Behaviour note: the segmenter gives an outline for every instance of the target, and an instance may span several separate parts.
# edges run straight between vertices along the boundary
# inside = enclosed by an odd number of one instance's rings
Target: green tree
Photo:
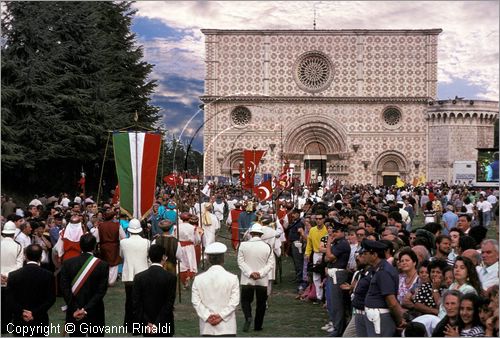
[[[195,150],[190,149],[188,154],[186,154],[187,146],[174,136],[170,139],[166,138],[164,143],[163,150],[159,172],[164,171],[159,175],[167,175],[175,171],[179,173],[186,173],[192,175],[203,175],[203,154]]]
[[[99,177],[92,177],[99,170],[91,170],[103,159],[107,136],[107,131],[124,128],[134,125],[134,115],[138,113],[138,125],[151,128],[158,120],[159,109],[148,102],[157,83],[148,79],[153,66],[143,61],[142,47],[135,45],[135,36],[129,30],[134,13],[129,2],[4,2],[5,10],[2,19],[2,169],[2,185],[8,189],[30,188],[30,184],[36,184],[40,190],[50,191],[75,189],[81,167],[89,174],[87,182],[93,182],[96,189]]]

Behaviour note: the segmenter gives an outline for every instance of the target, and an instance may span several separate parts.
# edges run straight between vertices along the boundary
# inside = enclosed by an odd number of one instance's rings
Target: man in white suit
[[[23,247],[13,239],[17,230],[15,223],[11,221],[7,221],[2,230],[2,238],[0,243],[1,249],[1,263],[0,267],[1,273],[1,334],[7,334],[7,324],[11,322],[12,318],[12,311],[8,293],[7,284],[9,273],[22,267],[24,259]]]
[[[235,275],[226,271],[223,267],[224,261],[224,254],[228,249],[223,243],[215,242],[206,247],[205,252],[211,265],[207,271],[195,277],[192,287],[192,303],[199,317],[200,336],[235,336],[237,328],[236,323],[236,309],[239,303],[239,299],[240,295],[238,277]]]
[[[252,237],[250,240],[241,243],[239,248],[237,260],[241,272],[241,305],[245,318],[245,323],[243,329],[244,333],[248,331],[251,324],[252,314],[251,304],[255,293],[256,297],[256,309],[254,326],[254,330],[258,331],[262,330],[263,321],[266,309],[267,293],[269,274],[273,267],[274,261],[273,249],[261,239],[263,232],[262,226],[258,223],[254,223],[249,231]]]
[[[127,329],[128,332],[132,332],[133,324],[134,320],[133,315],[133,294],[132,296],[134,276],[139,273],[148,269],[148,251],[150,246],[150,242],[141,236],[142,228],[139,220],[134,218],[130,220],[127,231],[131,234],[129,238],[122,239],[120,242],[120,256],[124,259],[123,263],[122,280],[125,286],[125,308],[124,325]]]

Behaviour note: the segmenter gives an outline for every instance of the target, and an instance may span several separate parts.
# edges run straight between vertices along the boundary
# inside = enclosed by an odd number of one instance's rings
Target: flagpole
[[[176,213],[176,233],[177,245],[180,245],[179,230],[179,210],[178,206],[179,202],[179,197],[178,182],[176,178],[175,192],[176,191],[175,195],[176,199],[176,209],[175,207]],[[177,260],[177,266],[178,276],[177,280],[179,297],[179,304],[181,304],[181,286],[180,273],[181,275],[180,266],[180,260]]]
[[[99,182],[97,198],[97,205],[99,206],[101,192],[102,186],[103,174],[105,162],[107,154],[108,147],[109,145],[109,141],[111,136],[111,132],[109,130],[108,133],[108,138],[107,138],[105,150],[101,167],[101,172]]]
[[[138,162],[138,114],[136,110],[135,112],[134,118],[135,124],[135,155],[136,159],[135,164],[136,168],[135,183],[135,194],[136,196],[134,209],[133,216],[138,218],[139,219],[140,208],[139,203],[139,187]]]

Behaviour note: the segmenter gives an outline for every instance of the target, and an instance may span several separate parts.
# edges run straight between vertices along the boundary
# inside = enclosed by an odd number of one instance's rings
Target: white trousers
[[[116,282],[118,274],[118,269],[119,265],[115,265],[117,266],[110,266],[109,268],[108,283],[111,287]]]
[[[313,271],[313,282],[315,286],[316,293],[316,297],[318,301],[322,300],[323,294],[323,288],[321,285],[322,280],[321,278],[321,274],[319,273],[314,273]],[[317,262],[321,261],[322,257],[322,253],[316,253],[316,251],[313,255],[313,264],[317,263]]]

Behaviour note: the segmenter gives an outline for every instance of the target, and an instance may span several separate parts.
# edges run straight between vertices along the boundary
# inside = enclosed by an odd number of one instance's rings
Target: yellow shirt
[[[321,240],[321,238],[329,234],[328,233],[328,232],[325,225],[324,224],[320,231],[316,226],[315,226],[310,229],[309,232],[307,239],[307,243],[305,253],[306,256],[310,256],[312,251],[318,253],[320,252]]]

